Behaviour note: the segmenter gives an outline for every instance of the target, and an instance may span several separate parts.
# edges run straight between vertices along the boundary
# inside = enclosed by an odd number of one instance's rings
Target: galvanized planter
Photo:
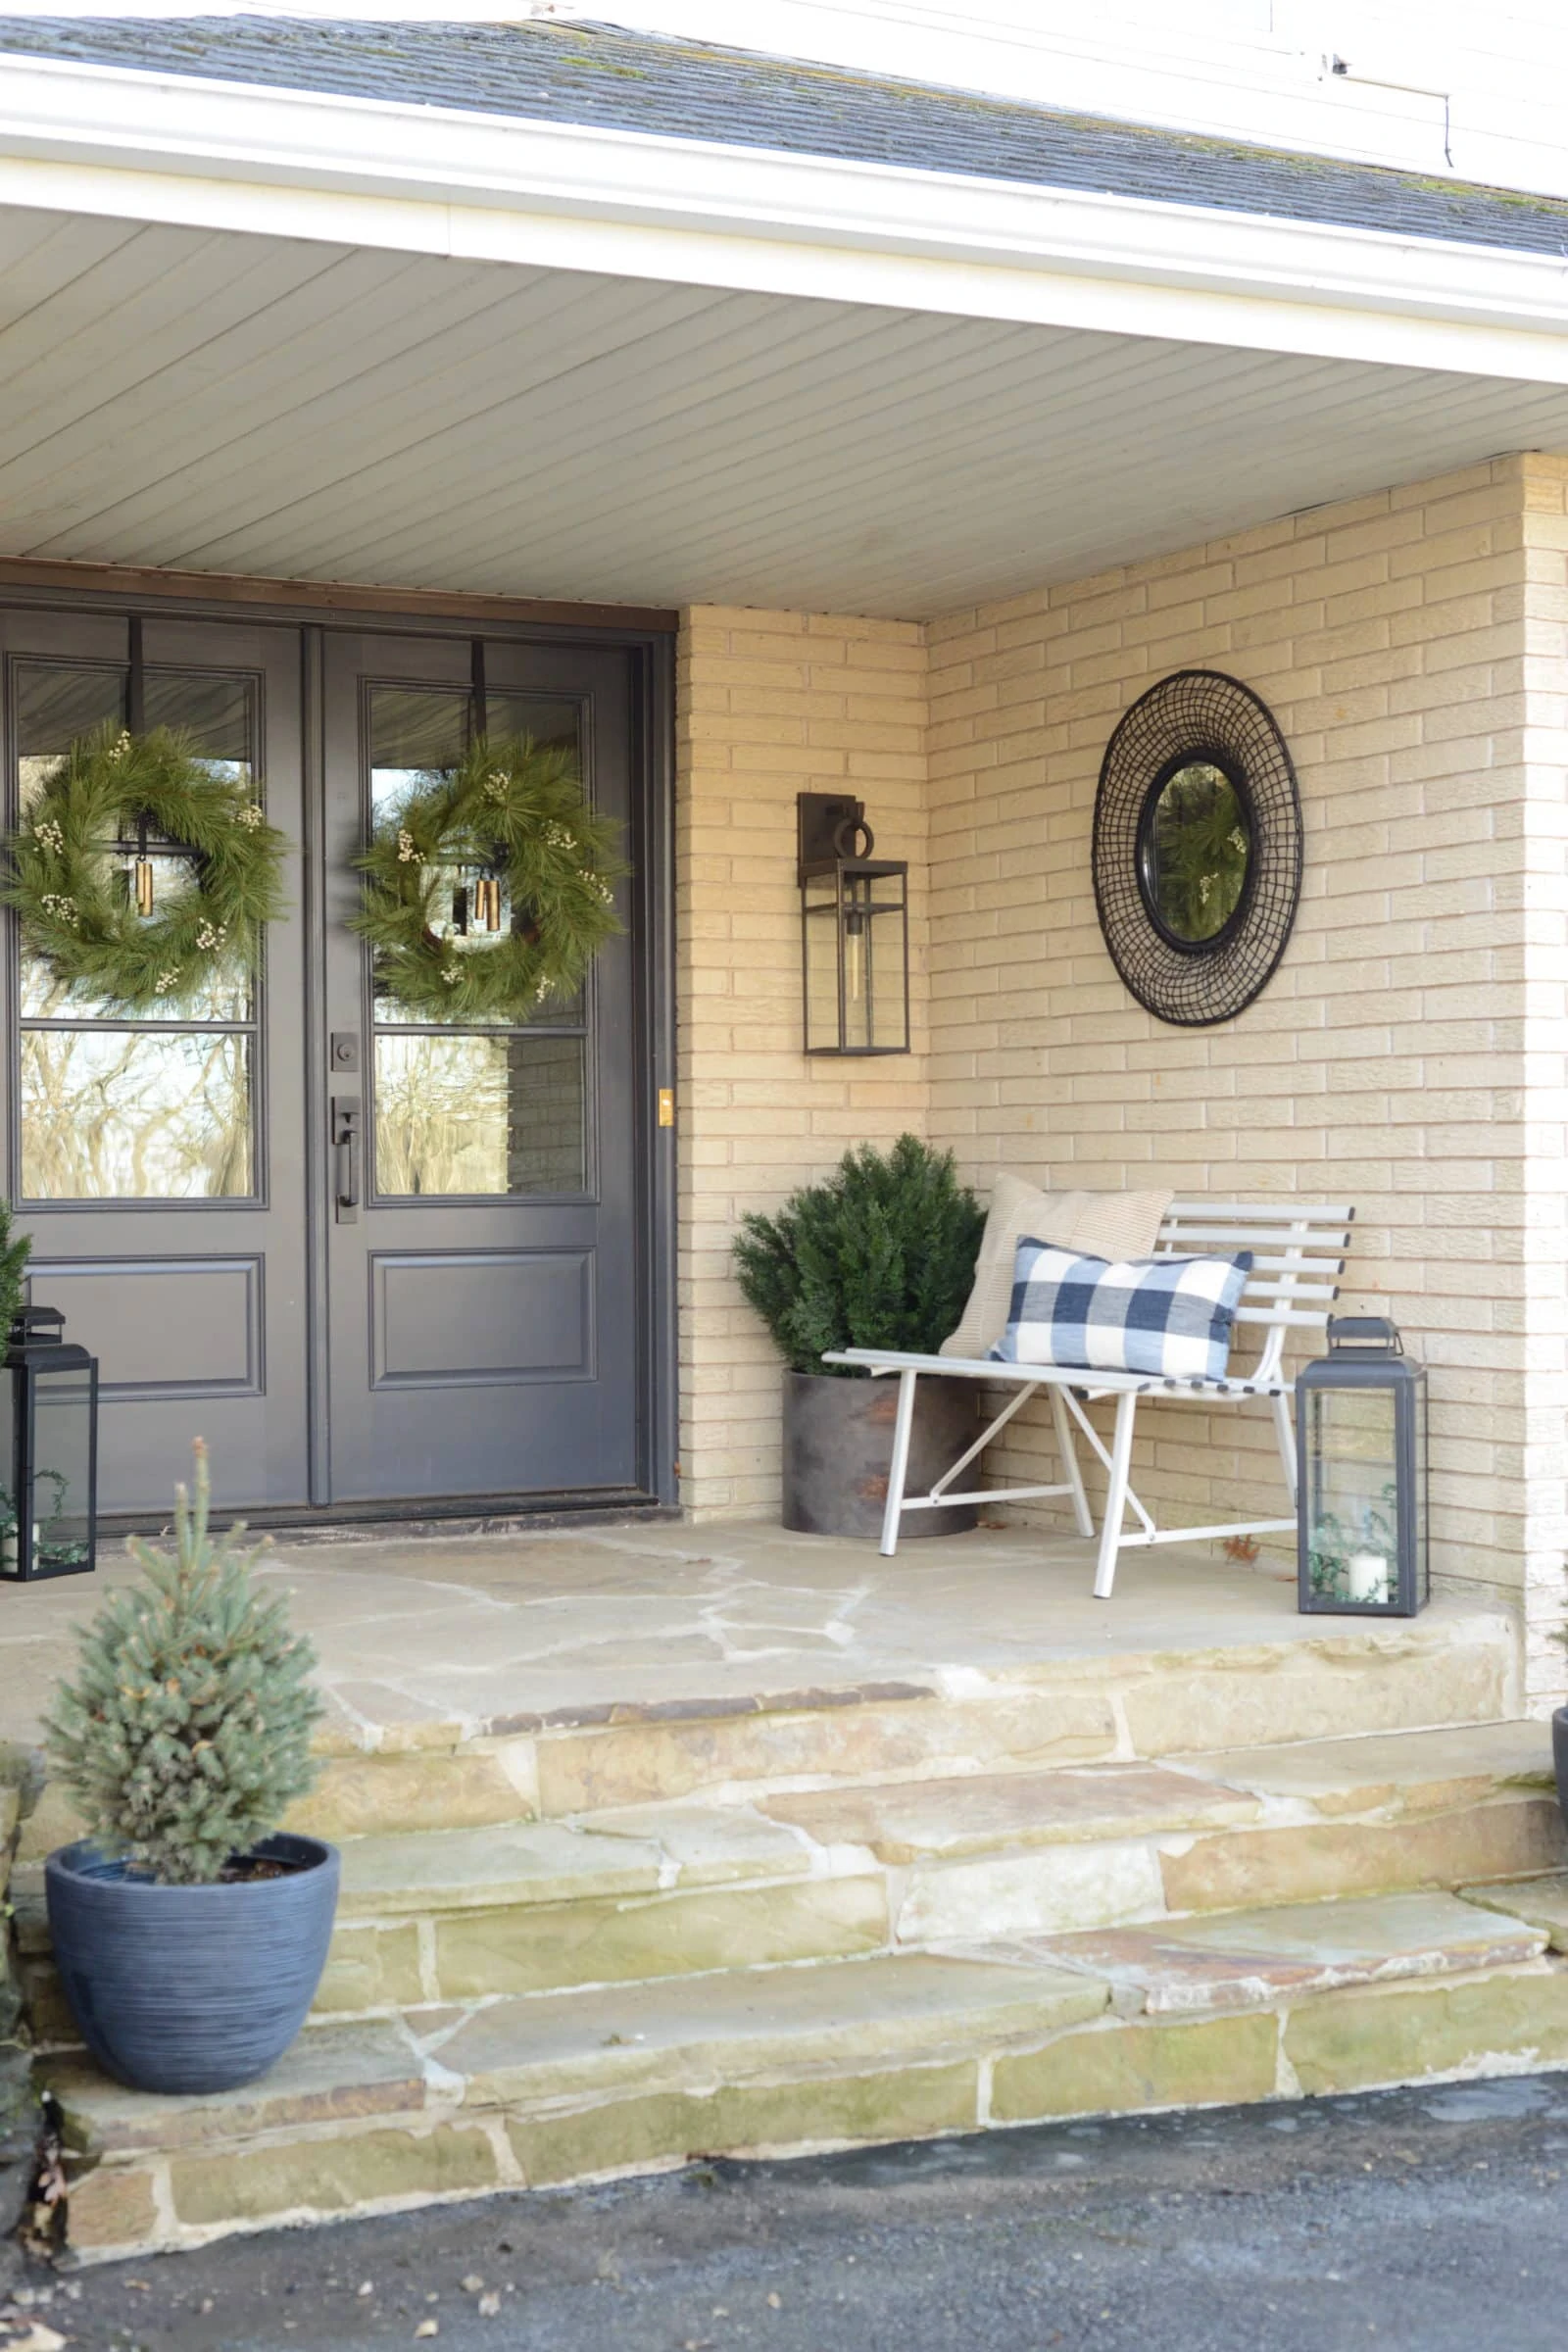
[[[794,1531],[876,1540],[880,1537],[888,1488],[899,1383],[892,1379],[844,1379],[786,1371],[784,1376],[783,1526]],[[963,1453],[976,1436],[976,1398],[973,1383],[923,1377],[919,1382],[906,1492],[924,1494]],[[977,1523],[974,1505],[911,1513],[901,1523],[901,1541],[968,1531]]]
[[[129,1876],[123,1864],[108,1860],[87,1840],[56,1850],[46,1863],[47,1907],[55,1957],[68,2001],[92,2057],[110,2074],[135,2090],[205,2094],[256,2080],[285,2051],[303,2026],[325,1963],[337,1901],[340,1862],[335,1847],[311,1838],[281,1832],[261,1841],[254,1853],[285,1866],[281,1877],[228,1885],[168,1886]]]

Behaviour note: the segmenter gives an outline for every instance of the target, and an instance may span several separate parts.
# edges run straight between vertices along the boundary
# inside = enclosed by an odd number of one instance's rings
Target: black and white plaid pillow
[[[1222,1378],[1226,1372],[1235,1313],[1252,1264],[1252,1253],[1154,1257],[1117,1261],[1083,1255],[1026,1236],[1018,1242],[1008,1325],[991,1354],[994,1359],[1070,1368],[1127,1371],[1169,1379]]]

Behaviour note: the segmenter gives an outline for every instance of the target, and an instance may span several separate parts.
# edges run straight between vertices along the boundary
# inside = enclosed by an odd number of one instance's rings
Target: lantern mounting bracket
[[[836,864],[846,859],[868,857],[874,847],[874,838],[864,820],[864,803],[850,796],[804,791],[798,795],[798,883],[833,870]],[[856,846],[855,835],[864,834],[864,847]]]

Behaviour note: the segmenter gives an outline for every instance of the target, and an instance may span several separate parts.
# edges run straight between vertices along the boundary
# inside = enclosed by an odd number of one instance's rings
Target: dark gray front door
[[[112,1004],[68,1003],[26,956],[6,957],[10,1081],[6,1089],[8,1190],[33,1242],[32,1297],[64,1309],[69,1331],[101,1355],[100,1494],[106,1510],[167,1512],[175,1479],[188,1475],[192,1436],[209,1440],[220,1493],[238,1503],[287,1505],[307,1496],[306,1235],[300,1188],[305,1137],[304,1010],[300,859],[296,849],[286,877],[291,915],[269,930],[265,968],[250,985],[172,1017],[125,1020]],[[185,728],[212,761],[255,777],[270,817],[298,845],[302,835],[299,633],[286,629],[148,617],[143,626],[146,722]],[[123,614],[0,613],[11,807],[16,808],[75,736],[126,714],[129,633]],[[174,858],[154,860],[158,892],[179,889],[187,868]]]
[[[470,646],[453,640],[336,635],[326,642],[325,773],[340,786],[328,800],[326,998],[336,1152],[357,1177],[355,1205],[329,1204],[330,1461],[335,1499],[631,1491],[638,1481],[635,1072],[630,937],[622,935],[600,956],[580,1004],[548,1008],[524,1027],[467,1029],[408,1019],[376,981],[372,956],[345,926],[357,890],[350,860],[367,828],[416,776],[450,767],[465,755],[471,721]],[[490,643],[485,646],[487,731],[570,746],[597,809],[630,824],[628,656],[616,651]],[[342,1143],[357,1103],[360,1142]]]
[[[101,1506],[109,1513],[164,1513],[195,1434],[208,1438],[222,1502],[276,1513],[637,1496],[658,1483],[650,1461],[650,1146],[645,890],[623,885],[625,934],[603,953],[580,1004],[517,1028],[462,1029],[403,1020],[346,921],[358,895],[353,859],[375,814],[411,778],[461,758],[471,726],[468,640],[149,614],[142,633],[147,722],[185,726],[211,760],[246,766],[291,844],[288,919],[271,926],[252,988],[178,1017],[127,1021],[111,1005],[65,1004],[11,942],[5,1147],[11,1194],[35,1244],[33,1296],[57,1304],[103,1364]],[[596,807],[637,830],[638,650],[486,639],[489,728],[572,745]],[[82,730],[125,714],[130,634],[125,613],[0,612],[11,806]],[[347,1157],[337,1145],[346,1109],[358,1134]]]

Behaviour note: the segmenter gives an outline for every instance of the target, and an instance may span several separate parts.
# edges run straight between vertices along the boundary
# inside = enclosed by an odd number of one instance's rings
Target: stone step
[[[1085,1935],[415,2009],[399,2019],[313,2026],[263,2082],[213,2098],[148,2098],[120,2089],[69,2055],[44,2062],[70,2149],[69,2243],[85,2260],[192,2245],[231,2232],[668,2166],[701,2154],[769,2154],[991,2129],[1049,2119],[1330,2092],[1381,2083],[1568,2065],[1568,1971],[1545,1954],[1545,1932],[1499,1906],[1494,1888],[1484,1906],[1434,1893],[1292,1907]]]
[[[483,1720],[336,1721],[322,1742],[322,1780],[288,1824],[333,1838],[500,1827],[535,1818],[565,1819],[630,1806],[737,1800],[787,1790],[1058,1767],[1494,1721],[1514,1705],[1514,1629],[1502,1612],[1451,1611],[1436,1605],[1419,1620],[1382,1624],[1322,1622],[1310,1632],[1226,1648],[1071,1649],[1005,1671],[935,1666],[924,1678],[721,1695],[583,1705]],[[50,1787],[23,1826],[20,1860],[30,1861],[80,1833],[60,1790]]]
[[[548,1822],[346,1840],[340,1912],[317,2014],[370,2015],[415,2005],[919,1948],[953,1939],[1062,1933],[1203,1912],[1427,1886],[1446,1888],[1552,1871],[1568,1859],[1544,1725],[1507,1723],[1182,1758],[1172,1764],[1111,1763],[763,1796],[758,1805],[652,1806]],[[14,1881],[24,1989],[35,2036],[48,2045],[76,2038],[50,1966],[35,1867]]]

